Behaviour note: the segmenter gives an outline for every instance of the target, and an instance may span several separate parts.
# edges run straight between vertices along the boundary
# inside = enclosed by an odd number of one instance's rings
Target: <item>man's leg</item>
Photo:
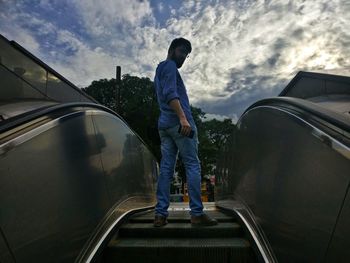
[[[187,182],[190,201],[189,203],[191,211],[191,215],[195,216],[199,216],[203,214],[203,205],[201,199],[201,173],[200,162],[198,156],[198,141],[197,132],[195,129],[195,136],[192,138],[180,135],[177,131],[178,130],[178,126],[171,129],[169,132],[173,138],[179,151],[186,170]]]
[[[212,226],[217,224],[216,220],[209,217],[207,214],[203,213],[203,205],[201,199],[201,175],[200,162],[198,156],[198,139],[197,132],[195,124],[193,128],[195,132],[194,138],[189,138],[176,133],[177,131],[172,130],[172,136],[174,136],[176,144],[179,150],[180,154],[185,166],[190,200],[191,218],[191,222],[192,226]]]
[[[177,156],[178,150],[176,145],[171,137],[167,132],[167,130],[161,130],[159,131],[161,142],[161,154],[162,154],[160,166],[160,172],[158,180],[157,191],[157,204],[155,210],[155,214],[159,216],[166,217],[168,216],[168,212],[170,193],[170,184],[173,177]]]

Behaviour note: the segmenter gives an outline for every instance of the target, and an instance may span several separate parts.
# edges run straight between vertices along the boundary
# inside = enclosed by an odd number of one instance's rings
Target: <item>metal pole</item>
[[[120,111],[121,111],[120,106],[120,102],[121,94],[120,90],[121,76],[121,68],[120,66],[116,66],[116,109],[117,113],[121,114]]]

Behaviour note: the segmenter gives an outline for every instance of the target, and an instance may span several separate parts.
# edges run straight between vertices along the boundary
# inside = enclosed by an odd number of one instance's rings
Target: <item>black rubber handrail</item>
[[[154,154],[150,148],[145,142],[128,124],[120,115],[108,108],[99,104],[92,103],[86,102],[75,102],[71,103],[66,103],[49,106],[45,106],[16,116],[5,120],[0,122],[0,134],[15,128],[21,125],[34,120],[38,118],[52,114],[59,113],[63,111],[65,112],[70,109],[82,109],[86,110],[90,108],[90,109],[99,110],[109,113],[115,116],[123,122],[139,139],[147,149],[150,153],[151,152],[153,156]]]
[[[307,113],[324,121],[324,123],[328,123],[350,134],[350,119],[343,115],[339,113],[332,111],[320,106],[313,102],[297,98],[287,97],[278,97],[276,98],[269,98],[261,100],[253,104],[247,109],[245,111],[242,116],[248,111],[254,108],[261,106],[277,106],[285,108],[289,108],[295,111],[302,113]]]

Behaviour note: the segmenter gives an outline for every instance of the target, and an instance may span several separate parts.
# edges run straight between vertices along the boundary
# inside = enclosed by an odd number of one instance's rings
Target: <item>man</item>
[[[157,203],[155,211],[154,227],[159,227],[167,224],[170,190],[170,184],[173,177],[177,156],[179,151],[185,167],[190,198],[191,220],[192,225],[199,226],[217,225],[217,221],[209,217],[203,213],[203,205],[201,199],[201,178],[200,163],[198,157],[198,139],[196,126],[193,119],[185,86],[178,70],[182,66],[188,55],[192,50],[191,43],[187,40],[183,38],[178,38],[173,40],[169,48],[167,59],[159,64],[157,68],[154,82],[161,114],[158,121],[158,126],[161,142],[161,151],[162,157],[160,167],[160,172],[157,189]]]

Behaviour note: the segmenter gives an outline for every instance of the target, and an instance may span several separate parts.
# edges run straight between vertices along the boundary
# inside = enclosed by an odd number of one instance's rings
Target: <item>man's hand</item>
[[[184,113],[180,103],[178,99],[174,99],[169,102],[169,106],[173,109],[179,118],[180,122],[180,124],[182,127],[180,134],[184,136],[189,136],[190,133],[192,129]]]
[[[180,134],[181,132],[181,135],[185,136],[189,136],[190,133],[192,129],[189,123],[186,118],[182,118],[184,119],[180,119],[181,130]]]

